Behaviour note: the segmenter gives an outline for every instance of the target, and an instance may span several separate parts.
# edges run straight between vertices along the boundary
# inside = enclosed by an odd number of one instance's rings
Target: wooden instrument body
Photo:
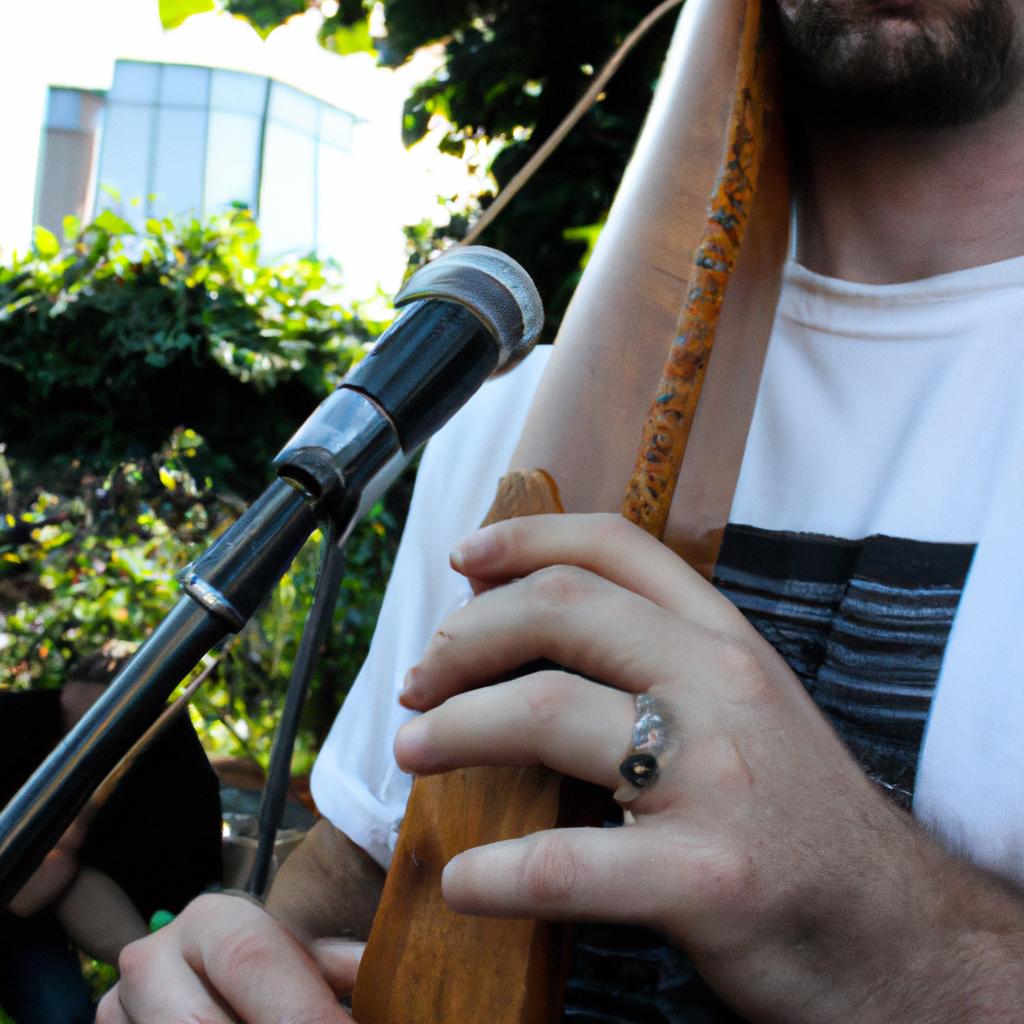
[[[691,298],[709,228],[716,231],[716,201],[735,199],[737,158],[762,179],[741,256],[733,252],[730,273],[705,285],[729,291],[715,297],[714,358],[696,419],[683,425],[690,447],[682,472],[657,499],[667,509],[675,489],[686,493],[663,522],[665,540],[709,576],[732,498],[775,307],[788,236],[789,208],[781,134],[767,130],[776,108],[761,0],[687,0],[650,114],[604,230],[569,310],[513,460],[513,471],[543,466],[558,482],[550,510],[618,511],[636,459],[638,444],[670,350]],[[543,769],[465,769],[415,781],[398,845],[357,982],[352,1008],[360,1024],[538,1024],[559,1019],[565,966],[565,930],[543,922],[461,917],[446,909],[439,882],[444,863],[466,848],[586,820],[589,815],[564,793],[562,777]],[[547,510],[544,504],[524,509],[514,500],[501,502],[497,517]],[[754,128],[743,155],[735,152],[736,124]],[[692,407],[705,381],[706,353],[695,382]]]
[[[352,1005],[357,1021],[420,1022],[495,1020],[544,1021],[561,997],[567,951],[567,933],[542,921],[464,917],[449,910],[441,895],[441,874],[448,861],[471,845],[500,841],[567,824],[559,797],[560,777],[545,768],[476,768],[415,780],[368,949],[371,977],[361,967]],[[543,471],[506,475],[484,523],[516,516],[564,512],[554,481]],[[498,954],[487,958],[486,979],[481,986],[479,951],[489,949]],[[509,1006],[516,1007],[517,1017],[504,1017]],[[397,977],[399,985],[379,983]]]

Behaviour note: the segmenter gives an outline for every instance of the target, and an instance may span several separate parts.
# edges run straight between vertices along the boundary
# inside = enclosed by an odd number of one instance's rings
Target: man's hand
[[[336,998],[350,991],[363,944],[334,936],[366,936],[382,886],[383,872],[368,855],[322,818],[283,864],[274,881],[265,910],[245,898],[228,894],[199,896],[173,922],[150,937],[126,947],[120,958],[121,981],[100,1003],[96,1024],[168,1024],[173,1021],[198,1021],[214,1024],[240,1020],[247,1024],[283,1024],[292,1020],[310,1024],[337,1024],[351,1020]]]
[[[496,524],[470,537],[453,555],[453,566],[470,578],[479,597],[445,621],[408,679],[402,703],[427,713],[402,728],[395,744],[403,768],[423,774],[467,765],[539,763],[615,790],[635,719],[634,694],[649,693],[670,721],[674,751],[662,758],[660,779],[628,805],[634,820],[622,829],[574,829],[545,833],[467,852],[447,865],[444,894],[454,909],[468,913],[578,920],[617,920],[654,926],[691,954],[709,981],[741,1012],[755,1020],[817,1023],[1014,1021],[1024,998],[1024,909],[1018,897],[947,856],[866,780],[790,669],[729,602],[659,543],[616,516],[539,516]],[[566,667],[494,683],[538,657]]]
[[[341,1024],[352,1019],[340,1006],[337,998],[351,990],[363,944],[346,940],[317,940],[304,945],[258,905],[236,895],[205,895],[192,902],[176,920],[150,937],[125,947],[120,959],[121,980],[103,999],[97,1011],[96,1024],[169,1024],[174,1021],[201,1021],[205,1024],[230,1024],[241,1019],[249,1024],[282,1024],[287,1021],[300,1021],[304,1024]]]

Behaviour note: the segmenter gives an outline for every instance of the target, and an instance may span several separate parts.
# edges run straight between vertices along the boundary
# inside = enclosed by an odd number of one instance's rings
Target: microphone
[[[415,272],[396,298],[396,306],[406,308],[373,348],[300,428],[275,459],[278,475],[303,489],[336,521],[354,522],[377,499],[422,443],[440,429],[489,376],[517,362],[530,351],[543,325],[543,304],[531,279],[515,261],[499,251],[482,246],[458,247]]]
[[[305,520],[330,519],[340,544],[411,459],[418,447],[445,424],[491,374],[502,370],[529,353],[543,325],[543,304],[531,279],[515,261],[498,250],[479,246],[455,248],[414,273],[395,300],[405,311],[297,431],[274,460],[279,477],[235,524],[180,575],[186,593],[236,632],[244,625],[296,552],[295,537],[305,538],[312,529]],[[255,545],[281,547],[274,558],[255,560],[250,556]]]

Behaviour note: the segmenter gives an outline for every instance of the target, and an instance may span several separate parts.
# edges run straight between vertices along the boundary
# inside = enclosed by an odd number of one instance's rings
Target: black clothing
[[[187,715],[181,715],[138,759],[93,821],[79,855],[80,864],[102,871],[120,885],[146,920],[159,908],[178,913],[188,901],[221,879],[221,823],[218,782]],[[68,964],[77,972],[77,962],[53,917],[43,912],[27,921],[0,913],[0,960],[7,966],[0,974],[0,1003],[22,1024],[14,1008],[42,1006],[40,991],[52,989],[53,1003],[47,1024],[79,1024],[83,1010]],[[0,692],[0,804],[6,804],[63,736],[59,691]],[[24,1020],[46,1019],[26,1016]]]

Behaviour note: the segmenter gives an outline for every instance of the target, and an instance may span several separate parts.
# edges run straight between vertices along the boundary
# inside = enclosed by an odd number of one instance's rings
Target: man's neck
[[[921,279],[1024,254],[1024,97],[1017,97],[1001,110],[974,124],[938,129],[866,129],[808,119],[807,158],[798,200],[797,257],[802,264],[823,275],[867,283],[890,283]]]

